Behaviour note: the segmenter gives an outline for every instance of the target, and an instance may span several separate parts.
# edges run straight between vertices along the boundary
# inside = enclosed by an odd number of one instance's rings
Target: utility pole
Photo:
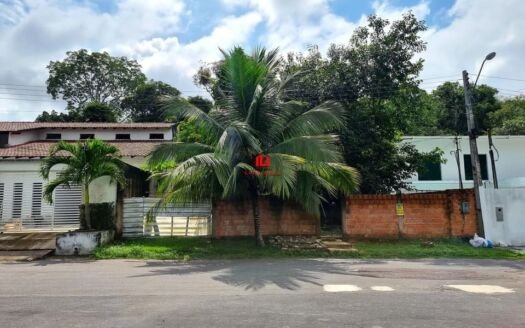
[[[480,190],[479,191],[482,181],[479,158],[477,144],[477,134],[473,110],[472,97],[468,77],[468,73],[465,69],[463,72],[463,81],[465,101],[469,140],[471,164],[472,170],[474,187],[476,207],[478,234],[484,237],[484,229],[481,209]]]

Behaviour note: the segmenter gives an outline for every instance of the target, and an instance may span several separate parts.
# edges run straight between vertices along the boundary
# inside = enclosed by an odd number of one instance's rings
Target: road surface
[[[67,260],[53,258],[29,263],[0,263],[0,328],[68,327],[241,327],[365,327],[370,328],[403,327],[474,327],[525,327],[525,261],[446,260],[396,261],[373,260],[369,261],[323,259],[281,260],[197,261],[190,262],[115,260],[107,261]]]

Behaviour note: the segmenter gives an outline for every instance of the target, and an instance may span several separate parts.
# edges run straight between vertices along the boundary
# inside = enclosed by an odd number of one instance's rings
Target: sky
[[[237,45],[249,49],[256,46],[279,47],[282,54],[292,51],[303,51],[311,45],[318,45],[323,52],[333,43],[342,44],[347,43],[355,28],[364,23],[368,15],[373,14],[394,20],[410,9],[429,26],[422,36],[427,43],[427,50],[422,54],[425,64],[421,77],[422,87],[429,90],[446,81],[458,81],[464,68],[475,76],[487,52],[496,51],[497,57],[486,64],[479,82],[498,88],[502,97],[515,96],[525,91],[525,1],[520,0],[293,0],[0,0],[0,120],[31,121],[44,110],[64,110],[63,101],[53,101],[45,92],[48,61],[64,59],[66,51],[83,48],[93,51],[106,51],[115,56],[125,56],[138,60],[148,78],[164,81],[176,87],[186,95],[206,95],[205,91],[194,85],[192,78],[199,66],[220,59],[219,48],[227,49]]]

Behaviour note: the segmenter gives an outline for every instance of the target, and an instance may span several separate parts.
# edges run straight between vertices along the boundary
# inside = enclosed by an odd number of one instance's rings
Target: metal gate
[[[212,215],[212,205],[210,201],[174,204],[168,207],[152,211],[159,200],[158,198],[124,198],[123,223],[123,237],[162,236],[204,236],[211,235]]]
[[[20,173],[16,175],[2,175],[0,182],[0,231],[7,232],[55,231],[65,231],[78,229],[80,224],[79,215],[82,193],[80,186],[72,186],[69,188],[62,186],[57,187],[55,191],[54,202],[50,204],[43,200],[43,191],[44,183],[35,173],[29,174]]]

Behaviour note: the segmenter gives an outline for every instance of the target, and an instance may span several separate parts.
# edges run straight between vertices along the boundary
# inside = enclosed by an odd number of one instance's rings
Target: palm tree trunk
[[[90,202],[89,187],[89,183],[85,183],[84,188],[84,193],[83,197],[84,203],[84,216],[86,228],[88,230],[92,229],[91,228],[90,207]]]
[[[265,243],[262,235],[260,219],[259,204],[259,198],[256,192],[255,192],[252,200],[252,204],[254,223],[254,228],[256,241],[258,246],[264,247]]]

